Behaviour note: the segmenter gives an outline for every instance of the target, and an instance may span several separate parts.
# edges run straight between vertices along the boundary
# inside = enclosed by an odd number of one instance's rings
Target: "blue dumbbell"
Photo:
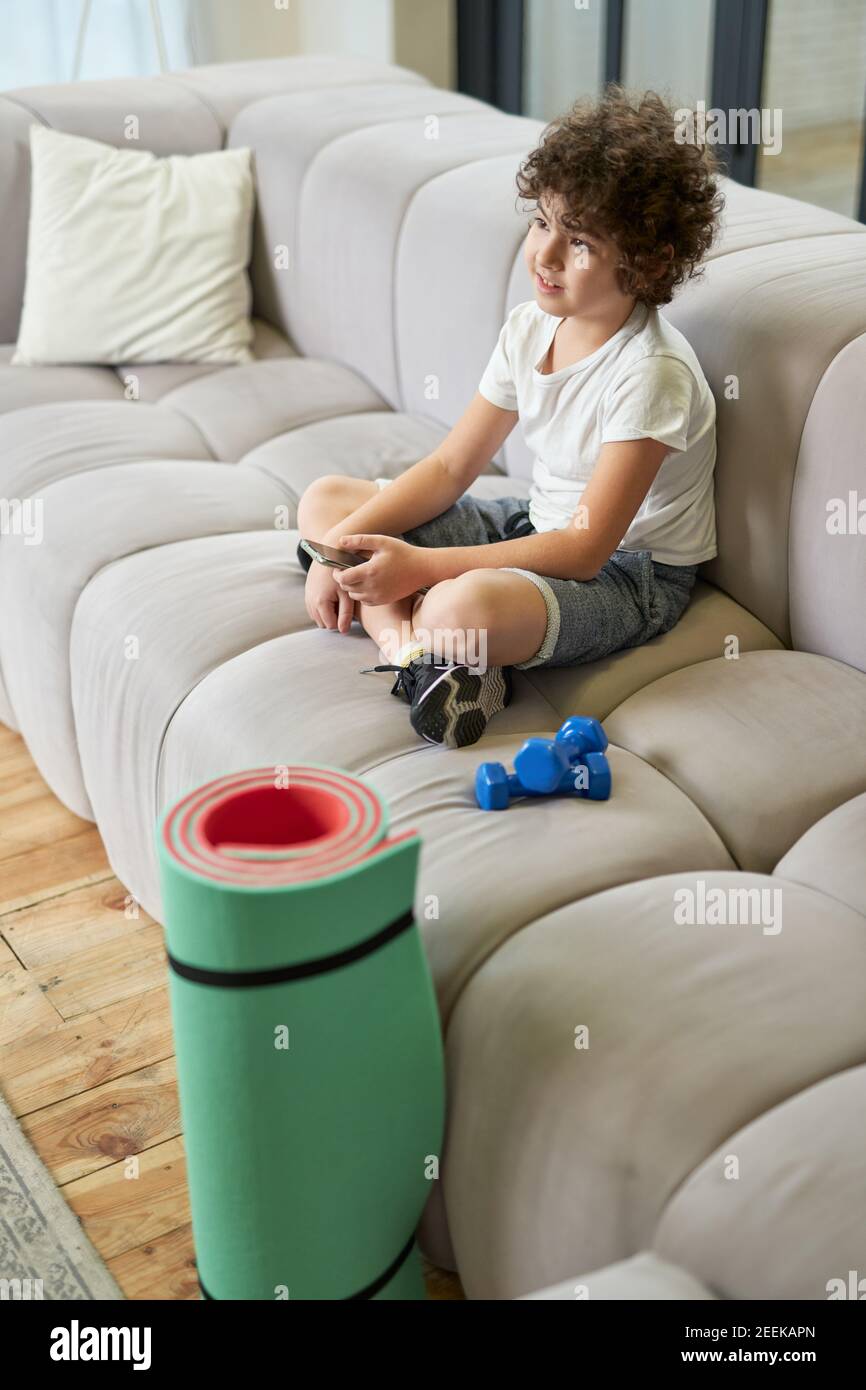
[[[527,795],[516,774],[509,774],[502,763],[481,763],[476,770],[475,784],[476,800],[481,808],[487,810],[497,810],[506,809],[511,799]]]
[[[591,753],[603,754],[608,745],[608,739],[599,721],[591,717],[571,716],[563,724],[554,739],[531,738],[526,740],[514,760],[515,770],[522,784],[530,791],[549,794],[557,790],[561,780],[575,764]]]
[[[603,752],[589,752],[562,773],[556,792],[565,792],[588,799],[600,801],[610,799],[612,780],[608,760]]]
[[[560,793],[593,800],[607,800],[611,792],[611,775],[607,759],[603,753],[588,753],[580,762],[562,771],[558,785],[549,793],[539,792],[524,786],[516,774],[509,774],[501,763],[483,763],[477,768],[475,782],[476,800],[481,808],[487,810],[501,810],[507,808],[511,800],[527,796],[536,797]]]

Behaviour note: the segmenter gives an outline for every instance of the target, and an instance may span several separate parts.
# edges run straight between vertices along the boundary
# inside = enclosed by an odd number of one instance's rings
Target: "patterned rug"
[[[78,1219],[65,1202],[44,1165],[25,1138],[7,1104],[0,1095],[0,1299],[41,1299],[55,1301],[122,1300],[123,1294],[82,1229]]]

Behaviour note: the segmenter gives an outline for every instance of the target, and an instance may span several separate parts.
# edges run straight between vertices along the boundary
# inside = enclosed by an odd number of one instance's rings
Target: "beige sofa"
[[[477,746],[453,752],[419,742],[386,677],[359,674],[377,653],[357,624],[347,636],[310,625],[292,525],[301,491],[321,474],[395,475],[434,447],[469,402],[508,308],[529,297],[513,174],[543,128],[380,63],[327,56],[205,68],[137,82],[101,82],[8,92],[0,96],[0,189],[4,226],[0,321],[0,498],[42,500],[44,541],[0,536],[0,718],[21,730],[43,775],[69,808],[98,822],[114,870],[150,913],[161,913],[151,834],[157,811],[184,789],[231,769],[312,759],[364,775],[388,800],[395,830],[416,826],[424,837],[417,908],[441,1004],[449,1083],[447,1145],[421,1233],[430,1255],[458,1267],[470,1298],[561,1297],[585,1283],[601,1297],[824,1299],[829,1280],[866,1268],[866,854],[866,535],[828,531],[828,503],[866,498],[866,226],[802,203],[726,183],[725,227],[704,275],[663,312],[693,343],[718,402],[718,559],[706,566],[687,614],[672,633],[591,667],[516,673],[515,698]],[[139,113],[142,144],[162,154],[249,144],[255,153],[258,207],[253,267],[257,362],[249,366],[11,367],[25,271],[29,124],[34,121],[119,144],[127,111]],[[573,712],[605,719],[615,788],[608,804],[549,799],[486,815],[474,805],[473,772],[480,759],[511,760],[525,735],[550,734]],[[486,496],[524,492],[531,464],[518,430],[471,491]],[[709,926],[679,922],[676,904],[717,899],[751,906],[749,920]],[[288,247],[289,270],[275,270],[275,247]],[[130,372],[140,399],[125,399]]]

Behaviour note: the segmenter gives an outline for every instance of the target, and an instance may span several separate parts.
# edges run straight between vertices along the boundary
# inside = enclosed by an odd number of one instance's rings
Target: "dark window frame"
[[[727,112],[739,109],[761,109],[769,0],[716,0],[714,23],[710,107]],[[730,177],[745,185],[754,186],[757,169],[757,143],[716,145],[713,150],[725,165]]]
[[[524,23],[524,0],[457,0],[457,89],[512,114],[523,114]]]

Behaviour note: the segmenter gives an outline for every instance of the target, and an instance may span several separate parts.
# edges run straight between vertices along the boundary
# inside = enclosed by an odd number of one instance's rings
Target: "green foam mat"
[[[425,1297],[414,1233],[437,1169],[444,1123],[444,1066],[436,1000],[413,912],[420,839],[413,830],[389,838],[387,806],[366,782],[321,764],[255,770],[223,777],[187,795],[164,813],[157,830],[172,1008],[197,1265],[203,1296],[215,1299],[409,1299]]]

